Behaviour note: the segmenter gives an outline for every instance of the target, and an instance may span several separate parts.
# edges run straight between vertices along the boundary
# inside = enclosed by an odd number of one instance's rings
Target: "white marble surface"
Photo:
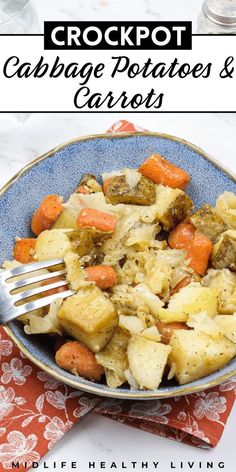
[[[33,114],[25,122],[18,122],[10,119],[12,127],[8,132],[3,132],[8,117],[0,114],[0,186],[10,178],[27,162],[60,143],[80,135],[103,132],[114,122],[122,118],[131,120],[148,129],[172,134],[182,137],[198,145],[236,172],[235,156],[236,140],[236,115],[218,114],[158,114],[133,114],[125,115],[112,114],[92,115],[84,114]],[[176,467],[180,460],[197,462],[193,470],[206,472],[206,461],[214,461],[215,465],[214,471],[220,470],[217,466],[218,461],[225,461],[225,471],[231,472],[235,470],[234,456],[235,440],[235,422],[236,408],[234,408],[222,439],[217,448],[210,451],[201,450],[140,431],[92,414],[71,430],[47,456],[49,469],[44,469],[43,462],[37,470],[53,470],[53,461],[79,461],[79,470],[87,472],[87,460],[96,461],[97,468],[92,470],[102,470],[99,466],[99,461],[107,461],[107,471],[111,460],[124,461],[127,465],[127,471],[132,470],[129,466],[130,461],[160,461],[159,472],[168,472],[170,459],[176,463]],[[192,20],[194,25],[200,8],[201,0],[88,0],[39,0],[38,7],[41,24],[43,20],[97,19],[117,20],[140,19],[160,19],[167,20],[181,19]],[[202,470],[198,465],[198,461],[203,461]],[[69,466],[63,470],[72,471]],[[179,472],[181,468],[176,468],[174,472]],[[188,471],[187,465],[183,470]],[[138,467],[138,471],[145,470]],[[59,465],[57,470],[61,470]]]
[[[134,113],[121,115],[116,113],[104,114],[59,114],[33,114],[25,121],[18,122],[10,117],[12,127],[8,132],[2,133],[8,117],[4,114],[0,115],[0,155],[1,163],[0,186],[26,163],[41,154],[58,144],[80,135],[96,133],[102,133],[109,128],[111,124],[123,118],[132,121],[149,130],[168,133],[182,137],[201,147],[216,158],[231,168],[235,166],[235,158],[234,151],[236,147],[236,137],[235,133],[236,123],[236,114],[148,114]]]
[[[98,20],[141,20],[157,21],[162,20],[187,20],[193,22],[194,30],[196,26],[196,19],[200,11],[203,0],[66,0],[40,0],[37,4],[41,20]]]

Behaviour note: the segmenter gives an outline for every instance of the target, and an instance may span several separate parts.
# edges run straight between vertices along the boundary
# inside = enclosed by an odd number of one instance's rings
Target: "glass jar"
[[[198,23],[197,34],[236,34],[236,0],[205,0],[203,4],[201,12],[198,19]]]
[[[36,8],[33,0],[0,0],[0,34],[25,34],[40,33],[40,28]]]

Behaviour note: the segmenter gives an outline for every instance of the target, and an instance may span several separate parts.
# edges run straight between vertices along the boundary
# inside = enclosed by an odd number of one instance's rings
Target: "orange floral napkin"
[[[57,441],[76,423],[85,415],[92,411],[126,424],[152,433],[200,447],[208,448],[216,446],[219,441],[224,430],[225,425],[236,398],[236,379],[227,382],[217,387],[196,394],[168,399],[139,402],[112,400],[107,400],[75,390],[63,384],[52,378],[32,364],[18,349],[8,337],[3,328],[0,327],[0,471],[12,469],[12,463],[19,463],[18,471],[24,471],[31,468],[33,462],[38,462]],[[126,131],[141,131],[142,129],[126,121],[120,121],[113,125],[109,132]]]
[[[30,468],[33,462],[38,462],[70,428],[86,414],[101,402],[101,398],[82,393],[67,386],[50,377],[47,373],[41,371],[28,360],[9,339],[3,328],[0,327],[0,471],[7,469],[12,469],[12,462],[19,462],[20,466],[17,470],[24,471]]]

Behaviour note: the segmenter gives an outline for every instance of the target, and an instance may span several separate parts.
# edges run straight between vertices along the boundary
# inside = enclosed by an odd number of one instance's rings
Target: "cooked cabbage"
[[[156,326],[151,326],[145,329],[140,333],[142,337],[146,338],[147,339],[152,341],[159,342],[161,341],[161,337],[159,332]]]
[[[160,228],[159,224],[152,224],[154,225],[146,224],[142,224],[137,227],[129,231],[129,235],[125,242],[125,246],[135,246],[137,250],[138,249],[144,249],[147,247],[153,247],[158,246],[159,242],[155,240],[156,235],[160,232]]]
[[[188,319],[186,324],[190,327],[195,329],[196,331],[204,333],[210,336],[214,339],[221,339],[224,335],[222,330],[219,325],[215,322],[215,318],[212,319],[206,312],[200,312],[202,313],[197,313],[189,315]]]
[[[221,195],[219,196],[216,202],[216,209],[218,213],[229,227],[229,228],[236,229],[236,196],[235,194],[231,192],[226,191]]]
[[[126,369],[124,373],[125,376],[127,381],[128,382],[131,389],[131,390],[135,390],[139,389],[139,386],[137,382],[133,376],[130,370],[131,369]]]
[[[133,169],[126,168],[124,171],[124,174],[126,178],[126,181],[129,187],[133,189],[134,188],[136,187],[140,180],[142,176],[139,172]]]
[[[207,275],[203,277],[201,282],[203,286],[212,288],[217,289],[219,294],[218,297],[218,313],[228,313],[232,314],[232,313],[236,312],[236,274],[227,269],[223,268],[225,269],[217,270],[213,269],[209,269]]]
[[[121,216],[117,219],[116,226],[115,230],[112,235],[108,240],[104,242],[102,247],[102,251],[105,257],[104,262],[105,264],[114,265],[120,260],[121,260],[128,251],[129,250],[125,247],[125,243],[129,236],[129,232],[135,225],[139,220],[139,214],[134,210],[126,209]],[[119,205],[115,205],[114,208],[115,208]]]
[[[172,280],[172,276],[174,275],[174,270],[179,269],[184,264],[186,268],[185,251],[179,250],[169,249],[171,250],[158,250],[153,257],[149,257],[145,266],[146,271],[146,275],[145,282],[154,294],[162,295],[162,296],[166,301],[169,297],[169,292]]]
[[[111,298],[110,298],[114,305],[118,315],[126,315],[124,316],[143,314],[148,315],[150,314],[150,310],[144,299],[137,292],[134,288],[124,284],[118,285],[113,288]]]
[[[118,277],[118,282],[121,284],[135,285],[139,283],[145,283],[154,294],[161,295],[164,301],[168,301],[170,294],[170,289],[187,276],[192,275],[192,270],[188,267],[188,263],[185,258],[185,251],[172,249],[164,250],[163,247],[162,242],[158,241],[159,245],[159,249],[155,248],[148,248],[142,251],[138,251],[133,249],[126,256],[125,262],[122,264],[116,264],[116,270]]]
[[[83,287],[87,285],[91,285],[91,282],[86,281],[85,278],[84,272],[81,268],[80,264],[80,260],[77,254],[72,251],[68,251],[64,258],[64,260],[67,272],[67,279],[71,287],[71,289],[76,291]]]
[[[125,370],[126,370],[128,366],[126,353],[129,336],[121,330],[117,329],[112,338],[105,348],[100,353],[96,354],[96,359],[99,364],[104,367],[105,371],[106,379],[108,385],[112,388],[116,388],[122,385],[126,380]]]
[[[225,336],[226,337],[234,343],[236,344],[236,314],[232,315],[219,315],[215,317],[215,322],[219,325]]]
[[[71,195],[68,201],[64,204],[64,208],[69,210],[72,215],[76,218],[82,209],[86,208],[90,208],[101,211],[113,214],[119,215],[123,211],[124,205],[118,205],[114,206],[107,203],[103,192],[96,192],[98,193],[89,194],[75,193]]]
[[[57,314],[62,305],[63,300],[59,298],[51,303],[48,314],[43,317],[38,316],[32,312],[32,314],[27,314],[28,324],[24,326],[24,330],[26,334],[30,335],[31,334],[47,334],[52,333],[62,335],[62,327],[57,316]]]
[[[151,290],[149,289],[147,285],[143,284],[139,284],[133,289],[135,293],[136,294],[137,294],[139,298],[141,298],[148,307],[149,308],[151,313],[154,317],[158,317],[158,313],[160,308],[162,308],[164,304],[158,296],[153,294]]]
[[[120,315],[119,318],[119,327],[126,332],[130,333],[131,335],[134,334],[138,334],[142,332],[146,327],[145,323],[141,319],[136,316],[130,316]]]

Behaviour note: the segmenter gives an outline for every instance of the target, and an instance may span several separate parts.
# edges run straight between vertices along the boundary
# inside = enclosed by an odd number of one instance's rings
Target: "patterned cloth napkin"
[[[18,349],[8,337],[3,328],[0,328],[0,472],[12,468],[12,462],[19,462],[18,471],[24,471],[30,468],[33,462],[38,462],[71,427],[85,415],[92,411],[145,431],[199,447],[208,448],[216,446],[220,439],[236,397],[236,378],[216,387],[196,394],[168,399],[139,402],[112,400],[107,400],[75,390],[55,380],[32,364]],[[109,132],[142,131],[142,129],[126,121],[120,121],[111,127]]]

